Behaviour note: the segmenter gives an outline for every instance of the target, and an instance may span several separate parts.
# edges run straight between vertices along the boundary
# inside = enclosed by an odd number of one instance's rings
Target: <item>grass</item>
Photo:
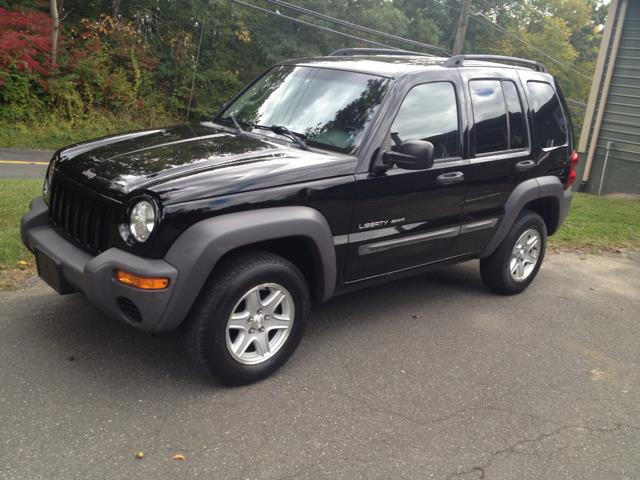
[[[557,234],[550,238],[550,247],[564,250],[593,251],[614,251],[620,249],[640,250],[640,201],[620,198],[596,197],[583,194],[576,194],[569,214],[564,224]],[[18,262],[32,262],[32,256],[21,243],[19,236],[19,224],[21,216],[28,210],[29,201],[41,192],[42,180],[24,180],[0,179],[0,270],[7,270],[25,268],[25,264]]]
[[[19,261],[25,261],[32,264],[32,255],[22,244],[20,240],[19,227],[20,217],[27,212],[30,200],[40,194],[42,190],[42,180],[26,180],[0,179],[0,270],[15,269],[26,266],[18,264]]]
[[[0,122],[0,146],[8,148],[55,149],[85,140],[116,133],[160,126],[168,126],[179,122],[175,119],[157,114],[142,118],[129,115],[115,115],[111,113],[97,111],[72,121],[60,118],[53,114],[46,115],[34,122],[22,123]]]
[[[640,250],[640,200],[614,197],[598,197],[579,193],[574,195],[573,203],[565,222],[557,233],[550,238],[549,246],[565,250],[612,251],[623,249]]]

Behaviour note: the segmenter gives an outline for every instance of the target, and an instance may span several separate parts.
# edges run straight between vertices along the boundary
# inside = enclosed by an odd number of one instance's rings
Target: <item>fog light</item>
[[[119,283],[141,289],[150,290],[159,290],[167,288],[169,284],[169,278],[163,277],[143,277],[135,275],[131,273],[120,270],[116,270],[115,274],[115,278]]]

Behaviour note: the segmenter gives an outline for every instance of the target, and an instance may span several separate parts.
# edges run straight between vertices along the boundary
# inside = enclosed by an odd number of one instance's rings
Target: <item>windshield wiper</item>
[[[292,140],[299,147],[304,150],[311,150],[300,137],[303,135],[290,131],[286,126],[280,125],[264,126],[266,125],[259,125],[255,124],[252,128],[262,129],[265,130],[269,130],[276,134],[286,136]]]
[[[230,115],[225,117],[221,118],[221,120],[228,122],[228,120],[231,120],[235,129],[236,129],[237,134],[240,136],[246,135],[247,132],[243,129],[235,117],[235,115]]]

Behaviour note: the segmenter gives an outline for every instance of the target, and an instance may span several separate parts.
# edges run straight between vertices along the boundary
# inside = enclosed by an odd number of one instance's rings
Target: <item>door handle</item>
[[[525,172],[535,167],[536,166],[536,162],[532,160],[524,160],[524,161],[517,162],[515,166],[515,170],[518,172]]]
[[[464,172],[449,172],[439,175],[436,179],[436,183],[439,185],[449,185],[463,182],[464,178]]]

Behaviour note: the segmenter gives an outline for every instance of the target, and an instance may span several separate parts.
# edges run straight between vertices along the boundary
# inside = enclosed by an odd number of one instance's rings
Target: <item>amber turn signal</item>
[[[119,283],[141,289],[148,290],[160,290],[166,288],[169,284],[169,278],[161,277],[142,277],[120,270],[116,270],[115,274],[115,278]]]

